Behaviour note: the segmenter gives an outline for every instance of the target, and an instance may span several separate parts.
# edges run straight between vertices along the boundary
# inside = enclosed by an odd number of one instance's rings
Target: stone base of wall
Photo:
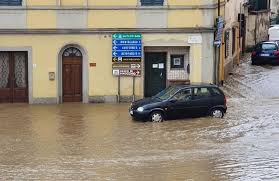
[[[52,97],[50,98],[33,98],[31,103],[29,104],[58,104],[58,101],[56,97]]]
[[[90,96],[89,99],[89,103],[113,103],[117,102],[117,96]]]
[[[118,96],[116,95],[114,96],[90,96],[89,99],[89,103],[116,103],[118,100]],[[120,96],[120,102],[132,102],[133,100],[133,96]],[[140,96],[136,96],[135,99],[138,100],[142,98]]]
[[[230,60],[225,64],[224,69],[224,79],[226,80],[231,72],[233,71],[233,59]]]
[[[118,96],[116,95],[114,96],[93,96],[89,97],[89,103],[117,103],[118,99]],[[59,103],[56,97],[51,97],[53,98],[33,98],[31,103],[29,104],[59,104]],[[120,102],[132,102],[133,100],[133,96],[120,96]],[[135,100],[138,100],[142,98],[143,97],[137,96],[136,95]]]

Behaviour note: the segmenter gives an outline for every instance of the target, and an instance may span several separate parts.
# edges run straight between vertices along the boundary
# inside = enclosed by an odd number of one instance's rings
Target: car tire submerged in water
[[[164,120],[163,113],[159,111],[155,111],[151,113],[150,116],[150,121],[153,122],[163,122]]]
[[[258,63],[254,61],[253,60],[251,64],[254,65],[258,65]]]
[[[221,108],[215,108],[211,111],[210,115],[211,117],[216,118],[223,118],[224,116],[224,110]]]

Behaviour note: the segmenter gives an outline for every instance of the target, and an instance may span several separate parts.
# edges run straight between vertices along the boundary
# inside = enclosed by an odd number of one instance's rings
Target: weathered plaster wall
[[[247,41],[246,46],[249,47],[254,46],[256,43],[267,40],[268,38],[268,31],[270,23],[269,20],[269,12],[260,12],[256,14],[250,14],[248,17],[247,32],[246,43]]]

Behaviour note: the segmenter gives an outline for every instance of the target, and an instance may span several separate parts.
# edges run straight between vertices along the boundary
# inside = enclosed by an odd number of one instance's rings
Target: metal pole
[[[242,38],[242,5],[240,2],[240,8],[239,23],[239,51],[238,49],[240,55],[240,50],[242,54],[242,46],[243,46],[241,42]]]
[[[120,82],[120,74],[118,77],[118,98],[117,102],[120,103],[120,85],[121,87]]]
[[[221,43],[220,47],[217,47],[217,51],[216,64],[216,85],[219,85],[219,72],[220,60],[221,56],[220,55],[221,51],[220,51],[222,44],[222,37],[221,39]],[[220,0],[218,0],[218,17],[220,17]]]
[[[218,0],[218,16],[220,16],[220,0]]]
[[[133,96],[132,100],[134,103],[135,99],[135,76],[133,76]]]

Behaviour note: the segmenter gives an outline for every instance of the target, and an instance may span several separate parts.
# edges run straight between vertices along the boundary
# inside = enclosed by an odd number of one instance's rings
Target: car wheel
[[[216,108],[212,110],[210,115],[214,118],[223,118],[224,116],[224,110],[220,108]]]
[[[152,112],[150,116],[150,120],[153,122],[163,122],[164,118],[162,112],[158,111],[153,111],[155,112]]]

